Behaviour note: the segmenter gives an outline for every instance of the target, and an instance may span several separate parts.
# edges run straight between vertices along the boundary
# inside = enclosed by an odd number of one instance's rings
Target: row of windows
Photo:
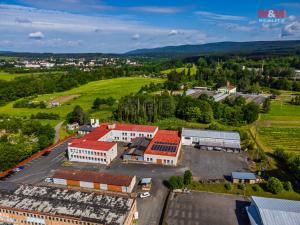
[[[91,225],[94,223],[85,222],[74,220],[67,219],[54,217],[48,216],[38,215],[30,213],[20,212],[9,210],[4,209],[0,209],[0,212],[6,213],[8,214],[24,216],[34,218],[45,219],[53,221],[58,221],[68,223],[78,224],[83,225]],[[29,224],[40,225],[41,223],[34,222],[30,222],[25,220],[20,220],[21,223],[25,224]],[[15,219],[14,219],[15,221],[17,220]]]
[[[71,149],[72,154],[73,153],[86,154],[91,155],[106,156],[106,153],[104,153],[97,151],[83,150],[75,149]]]
[[[135,137],[136,135],[136,133],[131,133],[129,134],[131,137]],[[139,133],[139,137],[144,137],[145,135],[143,133]],[[152,138],[152,134],[148,134],[146,135],[148,138]],[[125,136],[129,135],[125,132],[122,132],[123,137],[124,136]]]
[[[168,160],[164,159],[163,162],[165,164],[173,164],[173,160],[170,160],[166,159]],[[146,158],[146,161],[149,162],[153,162],[153,158]]]
[[[88,157],[82,156],[72,155],[73,158],[87,160],[97,161],[106,162],[106,159],[104,158],[100,158]]]
[[[153,158],[146,158],[147,162],[153,162]]]

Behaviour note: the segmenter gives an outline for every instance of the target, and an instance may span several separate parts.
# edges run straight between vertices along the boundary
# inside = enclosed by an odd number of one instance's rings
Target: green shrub
[[[225,189],[230,191],[231,189],[232,191],[233,187],[231,183],[225,183],[224,188],[225,186]]]
[[[186,170],[184,173],[183,180],[184,184],[187,185],[191,184],[192,178],[192,174],[190,170]]]
[[[286,191],[291,192],[293,191],[293,189],[292,185],[290,181],[287,181],[283,183],[283,186]]]
[[[257,184],[253,186],[252,187],[253,191],[258,192],[262,191],[262,188]]]
[[[270,177],[267,183],[267,187],[268,191],[269,191],[274,194],[277,194],[283,191],[283,187],[282,182],[278,179],[274,177]]]
[[[243,190],[247,189],[246,188],[245,184],[241,183],[242,184],[238,184],[238,189]]]
[[[183,178],[179,176],[171,176],[168,182],[169,185],[172,190],[175,189],[179,189],[183,188],[184,184],[183,182]]]

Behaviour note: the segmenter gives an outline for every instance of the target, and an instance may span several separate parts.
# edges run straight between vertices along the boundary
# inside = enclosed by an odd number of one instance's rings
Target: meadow
[[[261,114],[259,121],[257,121],[256,125],[256,129],[259,139],[266,148],[263,150],[267,151],[271,151],[277,148],[282,148],[292,152],[296,152],[300,153],[300,106],[293,105],[289,103],[291,96],[291,92],[283,92],[277,99],[272,101],[270,111],[266,114]]]
[[[67,91],[49,94],[41,95],[34,99],[34,101],[45,101],[50,102],[50,101],[59,97],[64,98],[68,98],[68,96],[77,96],[74,98],[70,98],[70,100],[61,104],[61,105],[56,107],[43,109],[37,108],[13,108],[14,101],[4,106],[0,107],[0,114],[6,114],[16,116],[30,116],[39,112],[52,113],[59,114],[62,121],[70,111],[71,112],[76,105],[80,105],[83,109],[90,112],[92,116],[98,118],[102,120],[107,120],[111,117],[112,113],[112,108],[108,107],[101,108],[101,110],[91,111],[91,109],[93,102],[97,97],[102,98],[112,97],[119,100],[123,96],[137,92],[143,86],[152,82],[155,83],[159,83],[164,81],[163,79],[153,78],[131,77],[127,77],[125,78],[119,78],[95,81],[72,89]],[[53,124],[59,121],[52,121],[51,124]]]
[[[185,71],[185,75],[186,74],[188,73],[188,69],[187,67],[184,67],[180,68],[176,68],[176,72],[178,73],[182,73],[180,72]],[[191,71],[191,75],[196,75],[197,71],[197,68],[195,64],[194,63],[190,70]],[[169,69],[167,70],[161,71],[162,74],[168,74],[175,69]]]

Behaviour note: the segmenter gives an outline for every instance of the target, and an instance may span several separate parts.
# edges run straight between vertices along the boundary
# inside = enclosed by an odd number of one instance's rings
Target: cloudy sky
[[[189,0],[107,0],[0,0],[0,51],[59,52],[93,52],[120,53],[139,48],[151,48],[169,45],[196,44],[225,41],[283,40],[295,40],[300,39],[300,0],[289,0],[285,1],[277,0],[204,0],[199,1]],[[258,22],[258,9],[285,9],[287,16],[284,23],[264,23]]]

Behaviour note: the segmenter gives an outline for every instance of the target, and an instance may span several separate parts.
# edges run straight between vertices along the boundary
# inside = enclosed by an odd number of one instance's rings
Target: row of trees
[[[291,99],[291,104],[296,105],[300,105],[300,95],[298,95],[294,97]]]
[[[189,96],[182,96],[174,97],[166,92],[161,95],[157,95],[141,94],[125,96],[120,101],[117,109],[114,114],[116,119],[133,123],[154,122],[157,120],[175,116],[183,120],[204,123],[210,123],[216,120],[225,124],[236,126],[248,123],[251,123],[257,120],[260,109],[258,105],[252,102],[247,103],[243,97],[236,97],[231,100],[227,99],[224,103],[216,102],[211,98],[206,95],[202,95],[199,99],[195,99]]]

